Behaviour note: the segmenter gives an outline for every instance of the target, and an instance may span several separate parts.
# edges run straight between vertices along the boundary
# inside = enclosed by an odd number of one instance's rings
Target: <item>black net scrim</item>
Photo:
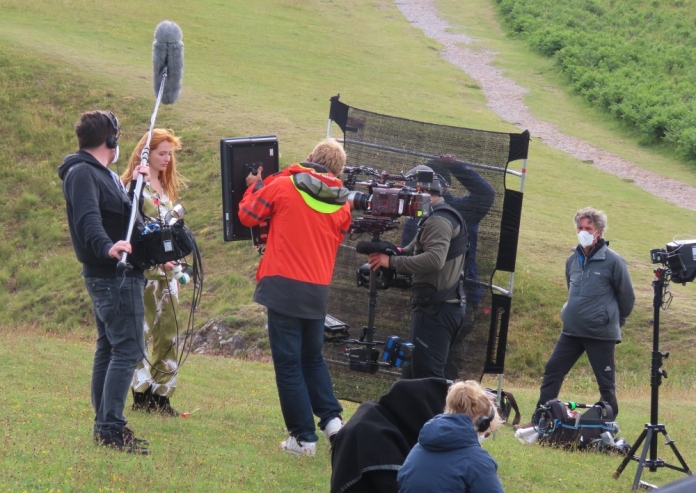
[[[496,359],[496,368],[502,370],[502,361],[494,354],[489,356],[489,340],[494,338],[496,347],[499,336],[506,336],[507,328],[491,323],[493,302],[490,284],[498,262],[505,194],[505,176],[509,158],[526,158],[528,134],[508,134],[424,123],[369,112],[347,106],[334,98],[332,102],[331,118],[343,129],[348,166],[368,166],[380,172],[405,173],[417,165],[426,164],[451,184],[444,200],[459,212],[467,223],[471,243],[467,269],[467,323],[472,332],[457,346],[457,363],[459,378],[479,380],[486,369],[487,357]],[[359,338],[368,321],[368,288],[356,286],[356,269],[367,262],[367,256],[355,252],[357,240],[372,240],[370,233],[357,238],[347,236],[339,250],[329,294],[329,315],[348,325],[351,338]],[[331,373],[336,394],[339,398],[359,402],[376,398],[387,392],[392,383],[400,377],[401,370],[393,367],[381,369],[375,374],[358,372],[349,368],[345,347],[357,347],[327,336],[323,352]],[[377,293],[374,340],[383,342],[390,336],[398,336],[410,341],[410,308],[406,305],[411,291],[392,288]],[[415,219],[400,217],[398,228],[383,233],[380,238],[403,246],[416,235]],[[456,161],[443,161],[438,157],[447,154],[456,155]],[[357,184],[354,190],[367,193],[367,189]],[[353,211],[353,218],[365,215],[360,211]],[[504,334],[491,334],[492,327]],[[359,181],[371,178],[358,176]]]

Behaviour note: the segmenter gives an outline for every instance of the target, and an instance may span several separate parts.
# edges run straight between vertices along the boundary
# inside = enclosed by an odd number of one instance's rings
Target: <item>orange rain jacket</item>
[[[257,271],[257,285],[253,300],[286,316],[310,319],[317,319],[326,317],[328,302],[328,289],[332,276],[338,248],[349,228],[351,220],[350,207],[346,201],[349,193],[342,183],[322,166],[310,163],[294,165],[249,187],[239,205],[239,216],[242,224],[249,227],[258,225],[267,218],[271,218],[266,248]]]

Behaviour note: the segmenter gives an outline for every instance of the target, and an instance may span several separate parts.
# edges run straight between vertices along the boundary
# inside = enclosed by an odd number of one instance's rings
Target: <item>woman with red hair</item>
[[[155,411],[163,415],[178,416],[178,412],[171,406],[170,399],[176,389],[177,381],[177,327],[176,314],[178,310],[178,281],[173,278],[172,271],[175,261],[154,267],[145,273],[147,283],[144,293],[145,319],[144,331],[145,339],[152,338],[152,357],[149,363],[145,358],[136,369],[131,387],[134,399],[133,410]],[[153,129],[148,160],[150,171],[150,180],[143,188],[142,210],[148,222],[162,220],[173,207],[177,200],[179,191],[185,188],[186,180],[177,172],[175,152],[181,149],[180,139],[170,131],[162,129]],[[128,168],[121,177],[127,187],[134,170],[140,163],[142,150],[146,144],[148,133],[144,134],[131,156]]]

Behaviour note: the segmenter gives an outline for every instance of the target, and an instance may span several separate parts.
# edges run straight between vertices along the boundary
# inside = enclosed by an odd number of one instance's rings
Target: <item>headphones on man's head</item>
[[[115,149],[118,144],[118,139],[120,134],[120,130],[117,117],[110,111],[102,111],[102,113],[107,119],[111,125],[113,130],[113,134],[106,138],[106,146],[110,149]]]
[[[491,410],[490,415],[486,417],[481,415],[476,421],[475,425],[478,432],[484,432],[489,429],[492,422],[495,418],[495,406],[491,404]]]

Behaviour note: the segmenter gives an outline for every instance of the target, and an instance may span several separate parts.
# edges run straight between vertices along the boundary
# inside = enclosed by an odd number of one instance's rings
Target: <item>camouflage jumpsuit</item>
[[[132,388],[134,392],[147,392],[149,387],[153,395],[171,397],[176,389],[177,381],[177,373],[163,373],[156,370],[171,372],[177,368],[177,317],[179,321],[179,330],[185,330],[185,324],[179,316],[178,303],[178,281],[173,279],[171,271],[165,271],[159,265],[145,272],[147,283],[144,292],[145,317],[144,332],[146,343],[152,338],[152,356],[150,360],[155,369],[151,369],[145,358],[137,367],[133,379]],[[147,217],[164,219],[165,214],[174,207],[166,195],[159,196],[154,189],[146,185],[143,192],[143,212]]]

